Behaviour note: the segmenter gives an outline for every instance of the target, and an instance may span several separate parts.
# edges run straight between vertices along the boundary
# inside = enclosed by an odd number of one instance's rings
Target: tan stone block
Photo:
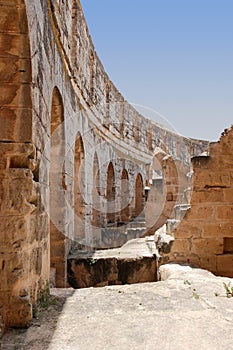
[[[8,162],[7,161],[7,157],[2,156],[1,152],[0,154],[0,173],[3,169],[4,171],[7,167]],[[1,188],[1,183],[0,186]],[[1,194],[0,197],[1,199]]]
[[[221,255],[217,256],[217,274],[224,276],[233,277],[233,254],[223,254],[225,255]]]
[[[30,50],[28,34],[20,35],[5,33],[0,33],[0,57],[13,57],[26,58],[30,58]]]
[[[190,220],[212,220],[214,213],[214,207],[207,205],[191,205],[191,210],[187,213],[186,217]]]
[[[25,6],[24,0],[0,0],[0,4],[2,5],[9,6],[13,7],[22,5]]]
[[[224,205],[226,206],[221,205],[223,206],[219,206],[216,208],[217,214],[217,219],[225,220],[229,220],[232,221],[233,219],[233,205]]]
[[[221,169],[222,170],[224,169],[229,170],[231,168],[232,170],[233,166],[232,151],[233,150],[229,151],[232,153],[228,154],[221,154],[220,156],[215,154],[214,155],[214,162],[217,169]]]
[[[230,179],[230,174],[223,171],[218,171],[220,170],[215,168],[217,167],[213,167],[212,172],[210,167],[210,169],[198,169],[195,173],[194,185],[193,186],[194,190],[206,189],[216,187],[224,187],[222,186],[230,187],[231,182]]]
[[[28,144],[22,143],[0,143],[0,158],[5,155],[7,156],[20,155],[20,154],[32,158],[32,159],[36,157],[36,151],[34,145],[33,145],[29,143]],[[24,177],[24,175],[21,169],[22,176]],[[16,173],[17,176],[20,174]],[[13,173],[10,174],[13,175]]]
[[[220,228],[219,235],[219,236],[224,237],[233,237],[233,223],[232,221],[230,222],[223,222],[219,223]]]
[[[32,306],[30,300],[25,300],[21,299],[18,297],[11,297],[9,301],[8,308],[5,319],[4,320],[6,324],[6,326],[11,327],[28,327],[30,322],[32,318]]]
[[[208,255],[204,254],[206,255],[200,257],[200,263],[199,263],[201,267],[205,269],[214,273],[216,273],[217,269],[217,259],[216,255]]]
[[[32,180],[32,176],[27,178],[26,174],[25,177],[20,177],[16,178],[12,177],[11,180],[3,180],[3,194],[2,199],[0,203],[0,208],[2,215],[20,215],[29,213],[33,212],[36,208],[34,202],[35,202],[34,195],[35,197],[34,188],[35,184]],[[23,170],[22,173],[26,173],[28,172],[30,176],[30,171],[25,171],[23,168],[18,170]],[[21,173],[20,171],[15,173]],[[12,170],[14,169],[9,169]]]
[[[233,188],[226,188],[228,189],[223,189],[223,201],[229,204],[233,204]]]
[[[26,142],[32,142],[32,117],[30,109],[18,109],[2,108],[0,111],[0,121],[1,125],[0,132],[0,139],[3,141]]]
[[[20,59],[16,57],[11,58],[9,57],[0,57],[0,81],[3,82],[20,83],[18,82],[24,83],[31,82],[31,63],[29,59]]]
[[[0,215],[0,252],[3,251],[3,248],[6,247],[8,252],[14,252],[14,251],[22,249],[22,244],[27,243],[28,223],[28,219],[23,216],[19,216],[1,217]]]
[[[27,275],[27,271],[28,261],[23,251],[19,251],[21,252],[13,252],[15,253],[7,252],[9,253],[3,255],[4,257],[4,271],[6,274],[7,288],[9,291],[13,289],[18,281],[22,278],[23,278],[26,273]]]
[[[212,254],[222,254],[223,252],[223,239],[212,239],[204,238],[206,239],[201,238],[199,239],[192,239],[191,242],[191,249],[192,253],[199,255],[207,254],[211,255]]]
[[[198,191],[193,191],[192,196],[191,202],[192,204],[201,203],[205,203],[209,204],[217,202],[222,202],[223,200],[223,194],[222,189],[208,189],[210,190]]]
[[[0,104],[3,107],[8,106],[15,107],[20,108],[18,107],[26,108],[30,108],[32,104],[31,99],[31,89],[30,84],[23,84],[21,85],[17,84],[1,83],[1,87]]]
[[[196,237],[200,237],[202,233],[202,223],[196,222],[190,222],[186,220],[185,220],[183,224],[181,221],[181,223],[177,228],[175,232],[175,238],[187,238]]]
[[[216,222],[204,222],[200,221],[200,225],[202,225],[202,237],[205,238],[222,238],[222,228],[220,223]],[[233,235],[233,232],[232,233]]]
[[[190,250],[190,243],[188,239],[175,239],[175,240],[172,247],[172,253],[174,254],[175,252],[182,253],[188,253]]]
[[[0,14],[1,12],[0,21],[0,32],[7,32],[26,33],[27,31],[27,21],[26,12],[24,7],[10,6],[5,5],[7,4],[0,3]]]

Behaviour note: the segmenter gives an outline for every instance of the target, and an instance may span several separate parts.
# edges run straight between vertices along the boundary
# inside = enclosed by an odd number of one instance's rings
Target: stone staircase
[[[126,243],[128,241],[133,239],[142,237],[147,229],[146,224],[145,218],[144,216],[140,216],[133,219],[129,222],[121,223],[121,225],[117,226],[108,226],[101,229],[101,244],[100,248],[104,249],[105,248],[115,248],[120,247]]]
[[[166,225],[166,230],[167,234],[172,235],[174,235],[173,234],[175,230],[178,226],[188,210],[190,209],[190,205],[188,204],[177,204],[174,208],[174,218],[168,219]]]

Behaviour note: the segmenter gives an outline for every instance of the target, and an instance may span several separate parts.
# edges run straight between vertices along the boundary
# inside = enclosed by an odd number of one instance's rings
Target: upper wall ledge
[[[167,150],[166,151],[177,158],[189,158],[189,155],[197,155],[208,148],[208,141],[197,140],[184,137],[144,117],[131,105],[127,102],[109,78],[95,50],[87,25],[80,1],[76,0],[65,2],[54,0],[48,0],[48,8],[51,25],[64,66],[71,80],[74,90],[80,101],[80,107],[85,111],[90,113],[95,116],[95,122],[100,130],[104,128],[109,131],[116,142],[120,140],[125,142],[133,147],[151,155],[156,147],[160,147]]]

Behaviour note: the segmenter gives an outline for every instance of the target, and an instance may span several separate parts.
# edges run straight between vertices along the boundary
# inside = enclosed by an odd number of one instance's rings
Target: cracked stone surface
[[[101,288],[90,288],[76,290],[72,296],[68,298],[58,322],[57,327],[48,350],[85,350],[89,349],[102,350],[127,350],[154,349],[161,348],[166,350],[207,349],[216,350],[228,348],[232,350],[233,344],[233,298],[227,298],[223,282],[233,284],[233,279],[218,277],[204,270],[173,264],[161,266],[160,271],[162,281],[155,283],[148,283],[118,286],[109,286]]]

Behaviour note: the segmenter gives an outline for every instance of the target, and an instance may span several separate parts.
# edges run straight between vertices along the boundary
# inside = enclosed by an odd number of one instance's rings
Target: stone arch
[[[95,227],[102,227],[102,223],[100,207],[100,174],[99,163],[96,151],[94,155],[93,166],[93,181],[92,200],[92,225]]]
[[[129,194],[129,180],[128,173],[126,169],[123,169],[121,177],[121,210],[120,217],[122,222],[126,222],[130,221],[130,213]]]
[[[135,217],[141,216],[144,208],[144,197],[143,180],[142,175],[139,173],[138,173],[136,178],[135,187]]]
[[[64,171],[65,145],[64,111],[63,102],[59,89],[55,86],[52,96],[51,116],[50,129],[50,138],[51,142],[50,151],[50,170],[49,177],[50,199],[50,258],[51,274],[54,275],[56,287],[62,287],[66,286],[67,273],[66,272],[66,251],[65,224],[65,186],[64,182],[65,178]]]
[[[114,169],[113,164],[111,161],[108,166],[107,173],[107,193],[106,198],[108,202],[107,209],[107,224],[114,224],[115,222],[115,199],[116,195],[115,178],[115,173]]]
[[[85,211],[85,202],[84,198],[85,184],[85,167],[84,163],[85,159],[84,145],[83,140],[79,132],[76,137],[75,143],[74,156],[74,212],[75,216],[74,225],[75,225],[74,230],[74,236],[76,241],[81,242],[85,237],[84,223]]]

